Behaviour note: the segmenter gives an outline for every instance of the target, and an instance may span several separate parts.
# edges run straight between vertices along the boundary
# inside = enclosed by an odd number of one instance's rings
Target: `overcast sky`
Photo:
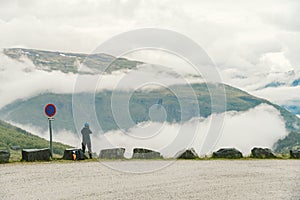
[[[154,1],[148,0],[110,0],[92,1],[66,0],[62,1],[54,0],[46,0],[42,1],[34,0],[19,1],[15,0],[0,0],[0,48],[20,47],[71,52],[83,52],[90,53],[99,45],[113,36],[129,30],[148,27],[155,28],[168,29],[185,35],[199,44],[216,63],[222,74],[224,82],[243,89],[249,92],[254,92],[261,87],[277,80],[286,82],[300,77],[300,1],[294,0],[283,1],[273,0],[235,1],[231,0],[217,1],[208,1],[191,0],[187,1],[165,0]],[[270,90],[252,94],[255,94],[276,102],[283,93],[274,92]],[[289,88],[283,89],[285,93],[289,93]],[[293,77],[288,73],[295,70]],[[295,92],[300,88],[294,88]]]
[[[0,47],[4,48],[16,46],[31,48],[77,52],[90,52],[102,42],[117,34],[137,28],[152,27],[170,29],[184,34],[199,43],[219,65],[242,65],[247,68],[259,63],[261,59],[276,59],[285,65],[299,68],[300,58],[298,54],[300,50],[300,20],[300,2],[296,0],[282,1],[271,0],[259,1],[198,1],[185,1],[163,0],[158,1],[144,0],[112,0],[90,1],[68,0],[61,1],[55,0],[36,1],[32,0],[23,1],[13,0],[0,0],[0,30],[1,36]]]

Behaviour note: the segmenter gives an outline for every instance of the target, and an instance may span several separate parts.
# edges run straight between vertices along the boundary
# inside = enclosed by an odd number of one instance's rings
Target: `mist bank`
[[[177,70],[159,65],[145,64],[139,64],[135,69],[121,69],[108,73],[103,74],[92,69],[84,65],[77,64],[81,71],[91,73],[89,74],[79,74],[70,72],[66,73],[59,70],[44,70],[34,64],[31,60],[24,56],[19,59],[13,59],[7,56],[0,50],[0,92],[1,96],[0,103],[0,108],[18,99],[27,99],[42,93],[69,94],[87,92],[95,92],[105,90],[133,90],[137,88],[142,89],[156,88],[162,85],[167,87],[171,85],[194,83],[202,83],[203,81],[200,76],[196,76],[187,72],[182,74],[182,69]],[[79,80],[84,80],[83,84],[78,85]],[[142,82],[143,87],[140,87]]]
[[[246,111],[240,112],[232,111],[220,114],[214,114],[206,118],[194,118],[186,122],[180,123],[162,123],[149,121],[141,123],[125,132],[121,130],[113,131],[109,131],[103,134],[99,133],[91,127],[93,132],[92,137],[92,145],[93,151],[99,153],[101,149],[119,147],[126,148],[125,156],[131,158],[133,148],[141,147],[155,150],[161,152],[164,157],[172,157],[180,150],[193,147],[200,156],[208,155],[219,148],[228,147],[234,147],[238,149],[245,155],[250,155],[250,150],[254,147],[266,147],[272,149],[277,140],[287,135],[288,133],[285,128],[285,124],[278,110],[271,106],[266,104],[262,104]],[[80,133],[73,133],[69,131],[62,130],[58,130],[53,133],[53,140],[76,147],[80,147],[81,141],[81,137]],[[204,146],[204,141],[207,141],[212,136],[208,135],[212,120],[221,120],[225,117],[224,123],[218,138],[217,137],[216,143],[208,148]],[[45,139],[49,139],[49,133],[46,131],[42,131],[35,127],[28,125],[14,124]],[[176,137],[181,137],[182,130],[188,139],[192,138],[192,140],[179,142],[176,142]]]
[[[71,93],[92,92],[106,90],[128,90],[156,88],[162,85],[166,87],[178,84],[203,83],[205,81],[202,77],[200,72],[193,66],[177,56],[161,51],[145,50],[131,53],[127,55],[119,61],[115,61],[116,64],[109,67],[103,75],[101,69],[108,63],[107,59],[113,59],[107,55],[100,56],[100,60],[96,67],[91,67],[89,61],[84,62],[84,56],[88,56],[88,54],[74,54],[23,49],[19,49],[24,53],[15,55],[7,56],[2,50],[0,53],[0,92],[2,96],[0,100],[0,108],[18,99],[26,99],[42,93],[70,94]],[[242,70],[231,68],[218,67],[223,82],[233,86],[247,91],[256,96],[267,99],[286,108],[296,114],[293,109],[289,109],[290,106],[299,106],[299,95],[298,95],[300,71],[292,68],[286,68],[286,62],[280,62],[280,66],[270,70],[268,62],[261,62],[259,72],[246,68]],[[46,59],[45,63],[39,60],[40,63],[34,63],[29,54],[37,59],[40,51]],[[63,66],[76,69],[75,71],[67,71]],[[75,60],[72,62],[66,58],[67,56]],[[272,60],[272,66],[277,63]],[[282,56],[276,54],[275,58]],[[54,53],[56,57],[52,59]],[[20,56],[15,59],[14,56]],[[132,60],[140,60],[141,62]]]

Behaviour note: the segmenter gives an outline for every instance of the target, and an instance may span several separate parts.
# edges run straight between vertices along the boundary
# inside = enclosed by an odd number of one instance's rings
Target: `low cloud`
[[[66,93],[93,92],[103,90],[112,90],[117,89],[121,90],[136,89],[144,89],[142,86],[153,87],[169,86],[175,84],[182,84],[198,82],[202,82],[202,79],[196,76],[191,75],[187,73],[183,75],[179,72],[166,67],[148,64],[140,65],[137,70],[124,70],[116,71],[110,74],[101,75],[79,75],[72,73],[65,73],[58,71],[53,71],[51,72],[40,70],[28,59],[24,57],[20,61],[12,59],[0,52],[0,92],[1,96],[0,103],[0,108],[18,99],[25,99],[46,92],[59,93]],[[83,70],[88,70],[85,66]]]
[[[7,104],[8,104],[17,99],[28,98],[37,94],[46,92],[65,93],[69,93],[73,90],[74,84],[74,80],[76,79],[76,75],[72,74],[66,74],[58,71],[48,72],[39,70],[34,66],[32,62],[27,59],[25,59],[21,62],[16,61],[6,56],[1,52],[0,55],[0,92],[1,96],[0,103],[0,108]]]
[[[285,128],[285,123],[279,111],[273,107],[265,104],[262,104],[245,112],[226,112],[226,118],[223,129],[223,133],[215,149],[215,150],[222,147],[235,147],[240,150],[245,154],[248,155],[254,146],[272,148],[275,143],[278,139],[282,138],[288,134],[288,132]]]
[[[269,105],[263,104],[247,111],[241,112],[229,112],[220,114],[216,114],[205,119],[193,119],[187,122],[169,124],[171,123],[146,122],[138,125],[125,132],[120,130],[116,131],[109,131],[104,134],[100,134],[93,130],[92,141],[93,151],[99,153],[101,149],[117,147],[122,147],[126,148],[126,157],[131,157],[133,148],[140,147],[152,149],[161,152],[164,157],[171,157],[183,149],[193,147],[199,155],[207,155],[220,148],[229,147],[234,147],[242,151],[244,155],[250,155],[250,150],[254,147],[263,147],[272,148],[274,144],[278,139],[282,138],[288,134],[285,128],[285,124],[278,110]],[[225,117],[226,118],[217,143],[209,149],[204,149],[203,141],[209,137],[208,132],[212,120],[212,116],[216,120],[220,120]],[[80,147],[81,139],[82,135],[61,130],[56,130],[53,136],[54,140],[68,144],[73,146]],[[42,132],[34,127],[17,124],[20,127],[46,139],[50,138],[48,132]],[[173,143],[181,130],[186,135],[187,141]]]
[[[293,87],[289,86],[281,86],[283,87],[273,88],[267,88],[252,92],[253,95],[270,100],[272,102],[282,105],[289,105],[291,101],[292,102],[294,103],[298,100],[299,102],[300,98],[300,96],[299,89],[300,91],[300,86]]]

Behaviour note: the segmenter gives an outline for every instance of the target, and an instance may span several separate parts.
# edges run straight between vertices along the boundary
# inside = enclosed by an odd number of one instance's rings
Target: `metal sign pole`
[[[50,139],[50,151],[52,159],[53,157],[53,151],[52,136],[52,125],[51,121],[55,120],[52,118],[48,118],[49,124]]]
[[[53,104],[47,104],[44,109],[44,111],[45,113],[48,118],[49,125],[50,139],[50,155],[53,159],[53,152],[52,137],[52,125],[51,121],[55,120],[54,119],[54,117],[56,113],[56,106]]]

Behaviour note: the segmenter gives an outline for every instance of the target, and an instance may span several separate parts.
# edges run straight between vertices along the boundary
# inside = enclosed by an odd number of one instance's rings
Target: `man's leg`
[[[87,143],[88,150],[90,159],[92,159],[92,154],[91,143]]]
[[[82,150],[84,154],[85,152],[86,147],[84,143],[82,141],[81,145],[82,143]]]

